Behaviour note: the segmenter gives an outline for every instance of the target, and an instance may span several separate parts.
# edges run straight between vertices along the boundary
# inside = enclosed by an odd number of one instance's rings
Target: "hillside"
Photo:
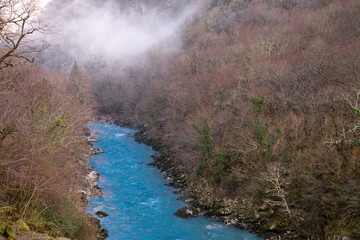
[[[80,70],[75,62],[69,74],[40,69],[34,62],[51,44],[45,41],[46,34],[50,33],[50,28],[38,18],[40,10],[36,1],[10,0],[0,2],[0,239],[67,239],[97,239],[101,235],[99,221],[85,213],[88,197],[96,193],[92,181],[86,178],[90,171],[88,160],[90,152],[86,136],[88,132],[87,125],[91,118],[92,112],[88,106],[91,102],[86,75]]]
[[[360,205],[359,113],[360,79],[360,3],[355,0],[344,1],[334,0],[214,0],[202,5],[202,10],[182,27],[180,47],[168,45],[164,47],[153,48],[140,64],[126,67],[121,73],[93,74],[93,91],[98,101],[98,111],[140,126],[153,138],[164,143],[170,151],[172,156],[186,168],[188,173],[187,189],[193,196],[193,204],[209,210],[216,215],[220,215],[241,226],[291,238],[301,238],[310,237],[324,239],[348,237],[352,239],[360,239]]]
[[[7,236],[11,230],[25,238],[37,231],[36,237],[62,237],[91,240],[99,237],[98,224],[84,213],[89,184],[85,177],[88,173],[89,148],[86,137],[86,127],[94,113],[115,118],[117,123],[139,128],[138,140],[151,144],[162,153],[153,163],[166,171],[173,184],[183,187],[182,194],[187,203],[240,228],[245,228],[269,239],[360,239],[360,2],[356,0],[180,0],[133,1],[53,0],[41,14],[34,1],[10,0],[0,2],[0,229]],[[41,55],[39,67],[33,63]]]

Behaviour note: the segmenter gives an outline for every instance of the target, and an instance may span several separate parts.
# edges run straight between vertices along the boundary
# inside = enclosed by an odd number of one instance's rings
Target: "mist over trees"
[[[33,59],[26,48],[16,47],[21,31],[5,31],[6,21],[1,17],[1,54],[0,85],[0,185],[0,204],[10,209],[0,213],[0,221],[25,221],[34,230],[85,239],[95,236],[88,221],[80,213],[66,214],[81,204],[78,164],[83,161],[86,150],[82,134],[90,115],[87,106],[94,105],[97,114],[111,116],[123,122],[142,129],[151,137],[167,146],[169,156],[181,163],[189,176],[185,190],[194,205],[233,222],[237,226],[259,232],[291,239],[327,239],[360,239],[360,149],[359,145],[360,103],[360,3],[356,0],[279,0],[141,1],[67,1],[53,0],[41,15],[41,19],[49,19],[48,25],[62,23],[56,36],[45,38],[54,45],[53,50],[45,53],[39,61],[43,68],[60,70],[70,75],[52,70],[46,71],[24,62],[21,58]]]
[[[71,68],[72,64],[75,60],[81,65],[90,70],[95,70],[104,69],[105,64],[108,72],[113,68],[117,70],[122,68],[127,65],[136,63],[155,45],[165,42],[174,42],[178,31],[183,22],[198,9],[199,3],[188,0],[173,1],[118,1],[114,0],[102,1],[92,0],[68,1],[52,0],[47,7],[41,16],[48,24],[56,26],[60,34],[52,36],[48,36],[48,40],[57,47],[43,55],[43,66],[49,68],[55,68],[62,71],[66,71]]]
[[[360,6],[357,1],[291,1],[260,1],[231,0],[227,1],[212,1],[202,4],[201,12],[185,24],[180,35],[181,43],[179,48],[153,48],[141,64],[129,66],[118,76],[98,77],[93,86],[93,91],[98,100],[100,112],[140,125],[154,138],[163,141],[170,149],[172,153],[188,170],[191,176],[187,186],[197,193],[195,203],[216,213],[232,217],[237,216],[249,227],[256,225],[255,229],[276,233],[289,231],[297,233],[299,238],[309,236],[321,239],[328,239],[335,236],[346,236],[356,239],[360,237],[359,220],[360,174],[358,117],[360,47],[359,43]]]

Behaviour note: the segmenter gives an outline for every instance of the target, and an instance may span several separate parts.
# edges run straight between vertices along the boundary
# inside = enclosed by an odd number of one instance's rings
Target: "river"
[[[101,174],[97,184],[102,188],[103,197],[93,197],[86,211],[93,214],[100,210],[106,212],[110,216],[100,218],[102,227],[108,230],[110,240],[134,239],[145,240],[219,240],[258,240],[262,239],[246,231],[229,226],[225,226],[211,218],[202,216],[190,219],[182,219],[173,215],[178,209],[187,205],[182,201],[176,199],[180,196],[174,193],[175,189],[166,185],[166,181],[159,170],[148,165],[152,160],[150,156],[156,153],[149,146],[137,143],[132,136],[136,131],[114,125],[96,124],[90,126],[91,132],[98,133],[99,141],[94,143],[94,147],[104,149],[105,153],[94,155],[90,161],[95,170]]]

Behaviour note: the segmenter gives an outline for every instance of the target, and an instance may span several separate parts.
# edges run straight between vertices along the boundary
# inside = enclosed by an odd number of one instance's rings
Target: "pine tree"
[[[69,83],[66,89],[78,99],[80,103],[84,103],[85,99],[85,92],[84,79],[76,61],[75,61],[72,68],[69,78]]]

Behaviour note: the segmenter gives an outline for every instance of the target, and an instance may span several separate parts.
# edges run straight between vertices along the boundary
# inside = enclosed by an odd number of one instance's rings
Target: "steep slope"
[[[22,239],[38,238],[43,239],[62,236],[80,239],[96,239],[98,225],[85,214],[84,209],[87,204],[82,192],[90,187],[84,176],[90,171],[88,167],[89,149],[85,135],[86,131],[86,126],[90,118],[90,110],[86,107],[84,98],[78,99],[83,95],[73,91],[74,74],[69,76],[55,72],[43,71],[32,65],[18,62],[16,66],[0,69],[0,215],[0,235],[4,234],[10,238],[10,228],[14,235],[24,235]],[[47,235],[34,235],[33,232],[42,233]],[[69,85],[72,91],[66,90]]]
[[[127,67],[121,75],[111,75],[106,79],[99,74],[92,88],[99,101],[99,111],[143,126],[147,133],[166,144],[176,158],[186,167],[190,177],[187,184],[191,192],[196,192],[194,203],[215,213],[247,224],[277,234],[291,232],[303,237],[310,236],[320,239],[347,236],[353,239],[359,238],[360,206],[359,112],[360,40],[360,6],[358,1],[256,0],[213,0],[203,6],[202,12],[184,26],[181,36],[181,49],[170,47],[154,48],[142,65]]]

